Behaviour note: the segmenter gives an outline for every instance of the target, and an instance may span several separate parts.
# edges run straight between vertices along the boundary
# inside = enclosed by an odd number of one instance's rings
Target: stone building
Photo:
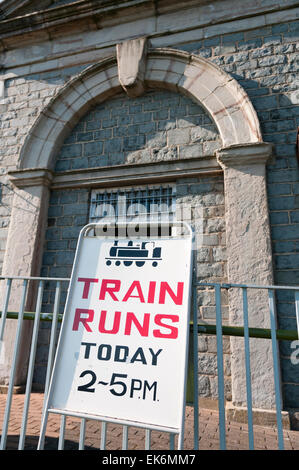
[[[188,0],[184,2],[161,0],[41,0],[3,0],[0,6],[0,153],[1,162],[0,258],[3,275],[69,277],[79,231],[88,221],[101,219],[100,203],[123,196],[142,201],[145,193],[155,201],[162,198],[173,218],[180,218],[179,207],[189,207],[185,219],[194,226],[198,237],[197,276],[202,281],[260,284],[299,285],[299,190],[296,145],[299,112],[298,77],[298,2],[294,0],[242,0]],[[252,358],[253,401],[256,409],[271,410],[274,406],[274,389],[270,341],[251,340]],[[227,406],[235,408],[246,406],[242,340],[226,337],[224,366]],[[201,335],[199,339],[199,395],[208,403],[217,397],[216,337]],[[290,341],[280,344],[281,384],[284,410],[299,408],[299,371],[290,359],[292,350]],[[280,329],[296,329],[294,299],[288,291],[276,297],[277,321]],[[264,294],[249,294],[249,326],[269,327],[268,301]],[[243,324],[238,294],[223,291],[223,320],[232,325]],[[198,290],[199,322],[212,324],[215,320],[215,299],[211,290]],[[42,327],[33,384],[40,386],[44,384],[48,329]],[[50,283],[44,296],[43,312],[51,311],[53,288]],[[0,365],[2,384],[7,382],[7,363]],[[12,323],[5,344],[10,345],[14,327]],[[17,381],[22,382],[22,366]],[[16,286],[14,300],[20,295]]]

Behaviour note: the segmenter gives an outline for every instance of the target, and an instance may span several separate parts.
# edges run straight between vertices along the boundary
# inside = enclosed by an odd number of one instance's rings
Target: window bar
[[[112,214],[111,218],[113,223],[117,222],[117,193],[115,192],[113,192],[112,197],[112,205],[111,203],[112,209]]]
[[[124,220],[126,217],[126,199],[127,197],[126,193],[118,191],[117,196],[117,210],[116,221],[119,221],[119,219]]]
[[[99,194],[96,194],[92,200],[91,201],[91,206],[90,210],[91,214],[91,219],[93,220],[97,218],[98,214],[98,204]]]
[[[40,281],[39,283],[34,322],[32,335],[31,346],[27,376],[24,405],[22,420],[18,449],[19,450],[23,450],[25,441],[27,423],[29,407],[31,390],[32,386],[32,381],[34,369],[34,364],[36,353],[38,334],[40,319],[42,300],[43,291],[44,287],[44,281]]]
[[[151,202],[150,204],[149,193],[149,189],[147,185],[145,192],[145,197],[146,215],[146,222],[147,224],[151,222],[152,220],[152,214],[150,208]]]
[[[162,186],[160,186],[158,192],[159,201],[158,208],[158,219],[159,223],[162,222],[163,216],[162,211],[163,205],[162,207],[163,201],[163,193]]]
[[[280,376],[278,358],[278,351],[276,335],[275,307],[274,296],[274,290],[268,288],[268,295],[270,311],[271,332],[272,348],[273,363],[274,373],[275,397],[276,405],[276,413],[277,427],[278,441],[279,449],[284,450],[282,423],[281,411],[282,405],[280,385]]]
[[[100,193],[98,194],[97,195],[96,202],[96,206],[95,215],[96,221],[100,221],[102,219],[103,215],[103,195],[104,194]]]
[[[58,450],[64,450],[65,429],[66,425],[66,415],[62,414],[61,417],[60,424],[60,428],[58,446]]]
[[[103,218],[107,217],[107,205],[109,204],[110,198],[107,192],[108,191],[105,191],[103,196],[102,207],[102,212],[101,217]]]
[[[252,450],[254,449],[253,420],[252,413],[252,401],[251,378],[250,355],[249,333],[248,314],[248,307],[247,288],[242,288],[243,305],[244,327],[244,332],[245,354],[246,376],[246,387],[247,399],[248,421],[248,429],[249,449]]]
[[[5,296],[3,306],[1,315],[0,332],[0,354],[2,345],[4,330],[6,319],[7,312],[11,289],[12,279],[7,279]]]
[[[86,429],[86,418],[82,418],[81,421],[80,428],[79,445],[79,450],[84,450],[85,433]]]
[[[216,329],[217,351],[217,358],[218,380],[218,392],[219,414],[219,427],[220,447],[221,451],[226,449],[226,439],[225,416],[225,408],[224,385],[224,380],[223,357],[223,348],[222,325],[221,296],[221,286],[217,284],[215,287],[216,303]]]
[[[16,333],[14,349],[10,375],[9,384],[7,395],[6,406],[4,416],[2,431],[1,435],[0,450],[4,450],[6,446],[8,428],[10,412],[13,392],[14,383],[20,343],[24,312],[26,296],[27,292],[28,280],[24,280],[20,306],[18,316],[17,330]]]

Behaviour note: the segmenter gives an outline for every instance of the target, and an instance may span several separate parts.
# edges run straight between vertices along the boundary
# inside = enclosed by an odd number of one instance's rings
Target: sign
[[[60,336],[50,387],[47,408],[50,411],[115,421],[125,424],[131,423],[176,432],[180,431],[183,420],[188,346],[190,286],[191,282],[191,235],[182,237],[117,239],[87,235],[91,232],[85,228],[80,235]]]

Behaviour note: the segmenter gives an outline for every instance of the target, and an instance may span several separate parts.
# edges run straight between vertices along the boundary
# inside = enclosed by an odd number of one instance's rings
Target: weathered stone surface
[[[134,97],[139,96],[144,93],[145,88],[144,83],[146,63],[147,41],[145,37],[127,41],[116,45],[118,68],[118,72],[119,80],[123,88],[130,97]]]
[[[229,222],[226,227],[228,280],[232,283],[243,283],[261,285],[271,285],[273,281],[273,271],[269,220],[267,202],[265,174],[265,164],[271,154],[271,146],[262,144],[247,147],[226,149],[218,153],[218,160],[224,169],[225,190],[227,215]],[[252,377],[252,385],[253,405],[258,408],[270,408],[274,406],[275,398],[273,375],[273,367],[270,342],[257,343],[258,340],[251,340],[251,368],[255,371]],[[232,390],[233,404],[240,406],[245,406],[246,400],[246,383],[244,365],[244,349],[243,342],[238,338],[231,338],[232,366]],[[270,322],[267,291],[263,290],[250,290],[248,294],[249,316],[249,326],[254,327],[269,328]],[[240,325],[244,323],[241,293],[239,289],[231,289],[229,298],[230,320],[231,325]]]

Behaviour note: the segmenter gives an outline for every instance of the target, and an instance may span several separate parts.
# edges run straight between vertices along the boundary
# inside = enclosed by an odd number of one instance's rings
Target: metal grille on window
[[[129,222],[169,222],[175,220],[175,186],[167,186],[135,188],[126,188],[126,189],[106,191],[94,190],[91,195],[90,222],[120,222],[124,221]]]

